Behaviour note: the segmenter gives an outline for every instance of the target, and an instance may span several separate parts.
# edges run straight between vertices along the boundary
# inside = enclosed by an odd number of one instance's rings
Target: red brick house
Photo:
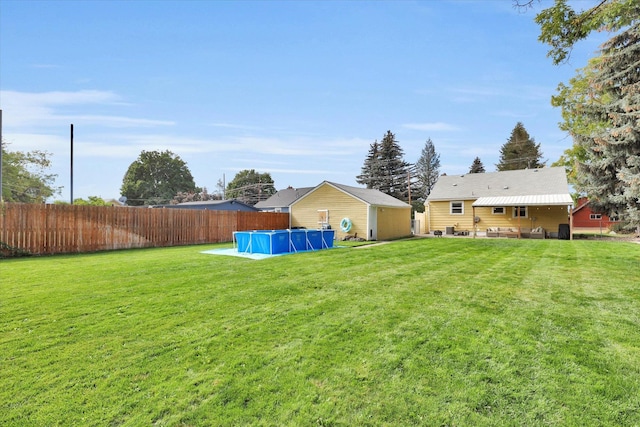
[[[577,207],[573,209],[572,213],[573,219],[573,226],[576,228],[605,228],[609,229],[611,225],[617,223],[617,221],[612,219],[606,215],[593,212],[589,206],[589,200],[586,198],[580,198],[578,201]]]

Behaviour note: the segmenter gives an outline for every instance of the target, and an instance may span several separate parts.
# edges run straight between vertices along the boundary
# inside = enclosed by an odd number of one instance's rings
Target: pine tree
[[[484,173],[486,172],[483,164],[479,157],[476,157],[473,162],[470,168],[469,173]]]
[[[518,122],[514,128],[508,141],[501,147],[500,154],[500,163],[496,165],[498,171],[517,170],[532,168],[539,168],[544,167],[544,162],[541,162],[542,154],[540,151],[540,144],[536,144],[533,138],[531,138],[521,122]]]
[[[377,140],[372,144],[370,146],[369,151],[361,170],[361,174],[356,177],[356,181],[370,189],[380,189],[381,187],[380,177],[382,173],[380,168],[381,162],[380,145]]]
[[[435,184],[439,176],[440,160],[440,155],[436,152],[435,147],[430,137],[426,142],[421,152],[421,155],[416,163],[416,173],[418,180],[418,191],[417,198],[423,202],[427,198]]]
[[[597,91],[598,101],[589,104],[587,109],[579,111],[581,120],[587,120],[597,125],[590,128],[591,132],[573,133],[574,142],[586,150],[587,159],[578,165],[578,190],[589,195],[592,209],[613,216],[618,216],[640,235],[640,122],[640,72],[640,26],[636,25],[614,37],[603,45],[600,58],[594,64],[595,72],[590,84]]]
[[[381,142],[375,142],[370,147],[369,153],[362,168],[362,173],[355,178],[357,182],[364,185],[368,188],[377,189],[400,200],[408,201],[409,193],[409,169],[411,165],[403,160],[403,151],[396,140],[394,135],[391,131],[387,131]]]

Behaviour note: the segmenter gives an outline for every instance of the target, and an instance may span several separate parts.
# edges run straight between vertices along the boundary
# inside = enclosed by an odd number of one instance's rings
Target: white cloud
[[[243,125],[228,123],[223,123],[217,122],[215,123],[211,123],[210,125],[211,127],[228,129],[241,130],[256,130],[259,128],[251,126]]]
[[[262,171],[272,174],[279,173],[290,174],[313,175],[326,175],[330,174],[335,173],[335,170],[321,169],[300,169],[278,168],[263,168],[264,170]],[[255,164],[252,160],[251,162],[244,166],[226,167],[225,170],[230,171],[236,171],[250,169],[256,169]],[[262,170],[258,170],[260,173]]]
[[[71,115],[67,116],[58,116],[58,118],[68,122],[80,123],[84,125],[101,125],[111,127],[144,127],[167,126],[175,125],[175,122],[171,121],[167,121],[146,119],[141,119],[117,116],[99,115]]]
[[[111,91],[88,90],[84,90],[73,92],[58,91],[40,92],[27,92],[9,91],[5,90],[0,92],[4,103],[9,106],[21,105],[30,106],[47,106],[80,104],[113,103],[120,100],[120,97]]]
[[[331,157],[338,160],[345,157],[362,156],[366,154],[367,141],[356,139],[335,140],[331,141],[307,139],[267,137],[239,137],[209,138],[187,137],[173,134],[97,133],[82,135],[75,129],[74,145],[77,156],[89,157],[134,159],[143,151],[163,151],[168,150],[180,156],[218,157],[236,154],[244,157],[248,154],[261,156],[259,161],[273,162],[272,155],[277,161],[286,163],[288,158],[306,157],[316,159]],[[51,140],[51,149],[64,150],[69,144],[68,139],[56,138]],[[13,135],[21,141],[46,141],[44,136],[36,137],[30,134]]]
[[[117,115],[89,115],[81,113],[67,113],[68,109],[74,107],[83,111],[89,106],[117,106],[128,105],[122,101],[120,96],[110,91],[87,90],[72,92],[59,91],[39,92],[0,91],[0,100],[2,98],[5,127],[9,130],[23,127],[40,128],[72,123],[98,125],[109,127],[132,127],[167,126],[176,124],[171,121],[165,121],[125,117]],[[64,109],[65,113],[60,112]]]
[[[415,130],[426,131],[457,131],[461,129],[453,125],[447,123],[441,122],[433,122],[431,123],[411,123],[403,124],[402,127],[409,129]]]
[[[56,135],[29,133],[5,133],[3,136],[3,141],[8,144],[7,150],[12,151],[21,151],[26,152],[36,150],[40,150],[50,152],[50,153],[69,152],[70,143],[69,134],[65,135]]]

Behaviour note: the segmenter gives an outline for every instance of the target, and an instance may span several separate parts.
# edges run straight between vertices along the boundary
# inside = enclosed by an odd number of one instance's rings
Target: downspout
[[[573,240],[573,205],[569,205],[569,216],[570,234],[570,240]]]

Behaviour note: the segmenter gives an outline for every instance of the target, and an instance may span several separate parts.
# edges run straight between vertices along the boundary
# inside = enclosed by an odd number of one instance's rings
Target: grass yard
[[[218,425],[297,426],[454,426],[638,426],[640,418],[640,245],[626,242],[493,239],[417,239],[361,248],[344,248],[276,257],[259,261],[199,253],[215,245],[6,260],[0,260],[0,426],[214,426]]]

